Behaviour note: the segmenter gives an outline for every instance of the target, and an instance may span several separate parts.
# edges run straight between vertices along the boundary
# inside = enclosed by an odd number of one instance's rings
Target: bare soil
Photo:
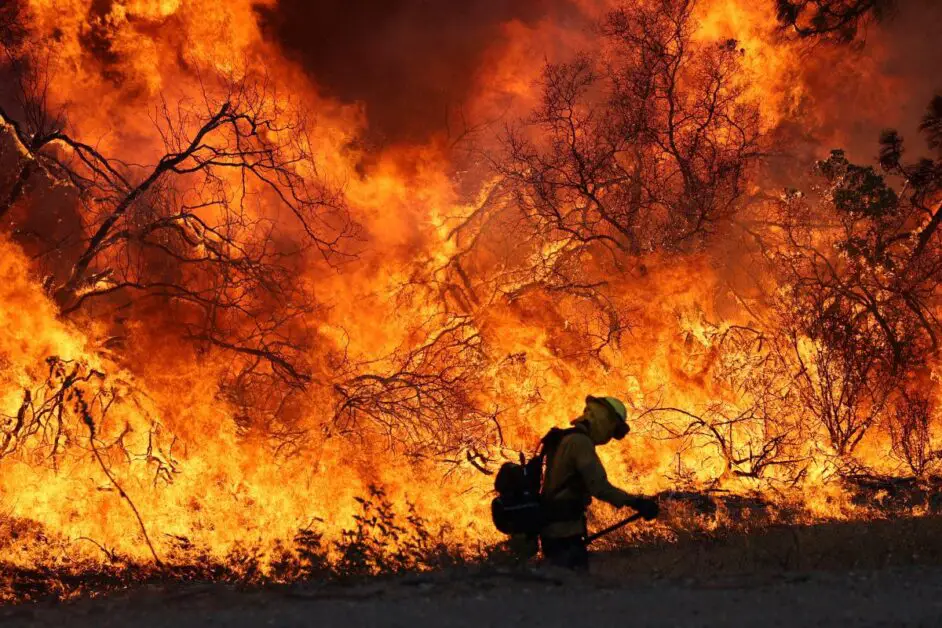
[[[530,579],[493,574],[487,577],[469,576],[467,580],[406,580],[329,589],[297,587],[285,590],[243,591],[217,585],[191,585],[184,587],[150,587],[125,594],[52,606],[19,606],[0,612],[0,622],[5,626],[184,628],[210,626],[254,627],[259,626],[400,626],[412,628],[419,626],[473,627],[534,625],[543,627],[608,626],[942,626],[942,568],[907,567],[863,572],[784,574],[774,577],[740,577],[688,582],[662,582],[623,585],[594,576],[585,578],[541,574]]]

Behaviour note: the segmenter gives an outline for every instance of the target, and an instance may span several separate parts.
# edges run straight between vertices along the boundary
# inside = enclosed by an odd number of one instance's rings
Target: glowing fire
[[[844,516],[847,505],[833,479],[838,458],[852,457],[876,472],[894,472],[890,430],[879,420],[843,453],[783,388],[790,372],[770,350],[785,290],[784,279],[755,266],[765,252],[722,220],[701,242],[665,250],[655,236],[611,256],[544,229],[545,240],[514,230],[540,216],[520,208],[534,197],[510,192],[507,179],[527,180],[535,160],[498,175],[489,163],[503,153],[503,126],[529,117],[543,103],[544,62],[577,64],[579,51],[618,56],[620,46],[589,28],[613,8],[604,2],[579,2],[539,19],[504,19],[497,39],[478,58],[467,94],[440,128],[421,140],[369,146],[370,106],[334,100],[261,26],[259,1],[20,1],[9,12],[25,30],[5,43],[7,74],[31,77],[1,95],[10,112],[24,112],[12,95],[20,87],[41,94],[46,119],[2,123],[2,194],[39,152],[48,158],[3,217],[0,256],[0,536],[6,564],[27,568],[64,559],[102,561],[111,552],[139,561],[193,560],[199,551],[222,558],[238,547],[259,547],[266,556],[301,530],[315,528],[334,540],[351,522],[370,486],[382,486],[396,507],[410,504],[435,527],[447,526],[449,543],[498,541],[487,514],[492,469],[532,447],[540,433],[579,414],[585,394],[614,394],[629,402],[636,418],[628,446],[601,451],[615,482],[640,493],[712,486],[738,491],[778,489],[819,516]],[[675,86],[681,106],[699,116],[692,89],[719,71],[730,77],[715,93],[730,100],[726,114],[755,129],[740,179],[716,179],[729,193],[739,227],[769,228],[770,243],[784,240],[772,226],[786,176],[850,138],[836,105],[846,85],[866,85],[868,116],[878,120],[895,105],[894,84],[877,73],[887,42],[875,36],[866,58],[827,46],[814,49],[782,35],[770,0],[714,0],[695,3],[679,30],[695,58]],[[136,199],[100,247],[80,274],[75,263],[109,212],[165,160],[184,153],[193,137],[197,146]],[[808,396],[829,367],[818,359],[822,340],[798,337],[791,352],[809,362]],[[684,1],[630,1],[626,41],[635,15],[667,15]],[[622,169],[663,161],[670,151],[654,142]],[[740,127],[715,125],[708,140],[731,151]],[[761,161],[758,154],[795,149],[801,167]],[[519,129],[536,150],[549,141],[545,124]],[[649,228],[679,239],[653,200]],[[34,523],[45,539],[9,533],[18,522]],[[23,145],[24,134],[58,133],[40,147]],[[825,245],[837,236],[824,228],[809,240]],[[220,125],[198,135],[214,114]]]

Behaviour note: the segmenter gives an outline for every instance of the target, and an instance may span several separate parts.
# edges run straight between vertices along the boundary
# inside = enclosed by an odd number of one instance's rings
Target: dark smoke
[[[366,105],[371,135],[381,142],[420,141],[445,125],[449,109],[458,106],[465,100],[482,57],[489,48],[502,43],[501,23],[516,19],[531,23],[556,8],[567,4],[562,0],[319,0],[281,0],[275,8],[258,8],[265,34],[278,42],[289,56],[300,61],[327,95],[348,102],[361,102]]]

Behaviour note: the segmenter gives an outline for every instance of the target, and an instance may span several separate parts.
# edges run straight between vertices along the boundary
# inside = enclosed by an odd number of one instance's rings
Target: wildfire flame
[[[371,136],[371,104],[340,99],[279,42],[265,16],[280,10],[276,1],[21,0],[0,11],[5,80],[0,148],[0,225],[0,541],[6,565],[19,568],[126,557],[141,564],[227,557],[239,548],[256,547],[266,565],[303,529],[339,540],[376,486],[405,514],[409,505],[453,545],[497,542],[487,511],[494,469],[534,446],[540,434],[579,415],[586,394],[618,395],[631,407],[632,437],[599,451],[615,483],[639,493],[720,488],[798,503],[812,516],[849,516],[855,510],[836,478],[850,467],[898,474],[901,446],[925,432],[922,461],[931,460],[935,370],[933,350],[891,390],[881,391],[868,373],[856,389],[829,350],[836,331],[800,317],[835,303],[808,298],[801,246],[832,251],[847,233],[826,205],[857,172],[832,160],[830,192],[781,193],[834,146],[875,147],[846,118],[845,99],[856,98],[858,119],[894,122],[903,80],[880,72],[893,50],[892,34],[876,28],[865,51],[830,44],[812,45],[783,31],[771,0],[653,0],[548,2],[534,16],[502,16],[465,77],[469,83],[432,132],[392,142]],[[632,105],[644,71],[650,71],[650,113],[628,107],[616,125],[644,124],[609,162],[592,134],[618,104],[608,89]],[[580,173],[563,154],[568,146],[598,158],[613,178],[643,178],[658,190],[566,180]],[[644,209],[621,233],[595,211],[622,193],[642,196]],[[889,262],[866,258],[866,273],[893,274]],[[867,334],[877,329],[863,304],[856,319]],[[905,406],[897,390],[916,387],[924,397]],[[905,330],[896,324],[903,351],[923,335]],[[900,412],[928,417],[900,432]],[[923,321],[934,320],[938,305],[929,296]],[[704,185],[670,189],[682,175]],[[842,248],[841,265],[865,254]],[[928,209],[938,205],[938,191],[922,199]],[[718,217],[696,221],[709,205]],[[623,66],[626,54],[649,55]]]

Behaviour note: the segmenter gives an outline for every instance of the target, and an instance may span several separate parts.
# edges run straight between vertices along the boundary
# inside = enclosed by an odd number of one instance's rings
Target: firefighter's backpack
[[[491,504],[491,512],[494,525],[500,532],[510,535],[524,534],[531,535],[538,534],[548,521],[542,490],[545,459],[558,446],[564,436],[577,431],[573,428],[567,429],[553,428],[541,440],[541,446],[537,455],[527,460],[521,452],[519,463],[507,462],[502,465],[495,478],[494,489],[497,494]]]

